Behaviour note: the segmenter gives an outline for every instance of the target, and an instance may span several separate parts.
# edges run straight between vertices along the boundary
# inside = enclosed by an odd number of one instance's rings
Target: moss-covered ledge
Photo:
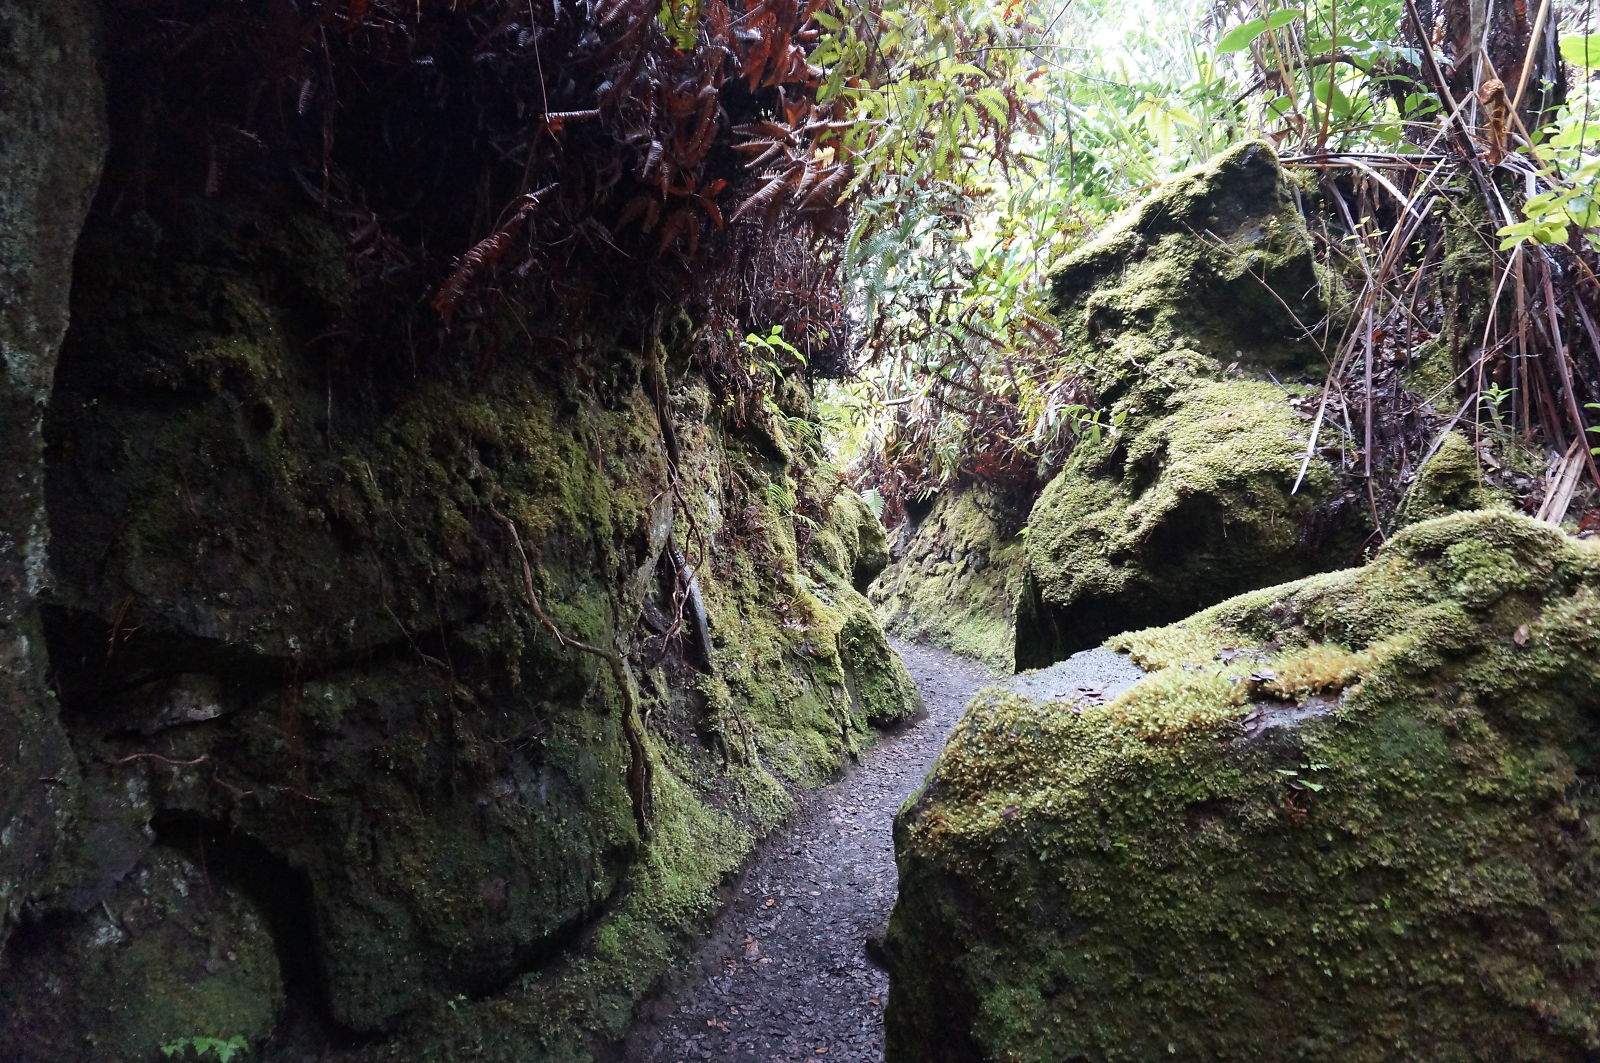
[[[976,699],[923,790],[902,812],[895,831],[902,890],[890,928],[889,1060],[1397,1059],[1587,1060],[1600,1053],[1600,842],[1595,833],[1600,763],[1600,546],[1511,514],[1481,511],[1423,522],[1395,537],[1369,565],[1246,594],[1173,626],[1115,640],[1155,672],[1107,707],[1082,713],[993,691]]]
[[[84,812],[56,853],[55,891],[39,902],[28,965],[0,956],[0,1014],[72,1015],[74,1030],[120,1030],[116,1059],[153,1055],[164,1041],[192,1034],[245,1037],[254,1052],[298,1058],[336,1041],[360,1042],[362,1059],[584,1060],[627,1030],[633,1003],[673,966],[718,905],[718,887],[792,808],[798,790],[827,782],[886,725],[915,713],[917,693],[857,588],[883,563],[882,528],[818,458],[809,390],[792,380],[774,400],[798,439],[781,452],[718,403],[686,357],[687,331],[620,322],[563,346],[528,335],[501,361],[476,369],[470,353],[380,395],[331,391],[322,336],[349,294],[341,239],[318,217],[228,195],[133,220],[96,216],[79,247],[73,313],[46,422],[53,589],[44,624]],[[96,987],[149,982],[144,956],[74,947],[103,929],[91,912],[166,850],[212,869],[217,940],[271,935],[267,950],[299,958],[270,977],[219,980],[259,996],[246,1021],[204,984],[129,1001]],[[82,1057],[69,1029],[0,1022],[0,1058],[53,1063]],[[272,917],[248,926],[252,905]]]

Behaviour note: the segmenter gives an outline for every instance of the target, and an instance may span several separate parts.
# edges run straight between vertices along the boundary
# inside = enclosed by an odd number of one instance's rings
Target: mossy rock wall
[[[886,628],[901,637],[936,646],[978,661],[998,672],[1011,673],[1014,664],[1015,604],[1024,556],[1023,540],[1018,533],[1026,517],[1027,500],[1021,503],[987,484],[957,485],[938,494],[925,509],[914,512],[894,534],[890,565],[872,586],[871,597]]]
[[[1588,1060],[1600,1053],[1600,841],[1595,773],[1600,769],[1600,546],[1508,513],[1480,512],[1422,522],[1397,535],[1370,564],[1240,596],[1170,628],[1141,631],[1115,640],[1153,673],[1106,707],[1081,711],[997,692],[979,695],[895,831],[902,886],[890,930],[889,1060]]]
[[[0,260],[0,750],[0,949],[25,904],[48,888],[66,825],[78,802],[77,774],[48,678],[50,667],[36,603],[47,577],[48,524],[45,504],[42,423],[60,342],[67,324],[72,252],[98,178],[106,145],[105,94],[96,72],[99,46],[97,10],[89,0],[12,0],[0,8]]]
[[[1020,668],[1050,664],[1126,628],[1166,622],[1245,590],[1351,562],[1358,556],[1365,518],[1357,495],[1346,490],[1321,452],[1307,458],[1314,392],[1326,367],[1310,328],[1337,312],[1339,285],[1318,266],[1291,188],[1269,146],[1249,143],[1174,179],[1061,266],[1053,278],[1053,295],[1069,362],[1083,367],[1100,389],[1103,419],[1115,428],[1083,441],[1041,494],[1027,522],[1026,564],[1016,608],[1015,663]]]
[[[313,1050],[331,1037],[374,1059],[580,1059],[627,1028],[632,1003],[682,954],[686,933],[709,917],[718,885],[792,806],[794,789],[826,782],[884,726],[916,710],[916,692],[858,589],[881,566],[882,528],[834,476],[817,473],[807,389],[790,381],[764,422],[740,425],[688,366],[684,326],[562,337],[507,326],[492,364],[464,348],[459,370],[424,369],[409,383],[362,387],[326,334],[351,289],[339,235],[292,204],[220,198],[93,222],[79,250],[74,308],[45,427],[55,587],[44,616],[73,764],[85,774],[82,814],[66,823],[53,890],[28,911],[27,946],[52,964],[4,963],[0,991],[15,1022],[0,1023],[0,1057],[78,1060],[82,1044],[37,1037],[56,976],[84,989],[77,1029],[122,1028],[116,1059],[152,1058],[180,1015],[190,1036],[245,1037],[270,1054]],[[250,906],[273,907],[271,947],[298,959],[247,1015],[234,1007],[241,989],[189,997],[96,995],[94,984],[145,978],[150,961],[135,949],[75,950],[102,907],[169,858],[205,866],[220,934],[259,934]],[[576,641],[626,661],[626,686]],[[626,733],[630,715],[641,726],[649,786]],[[648,797],[648,838],[637,820]]]

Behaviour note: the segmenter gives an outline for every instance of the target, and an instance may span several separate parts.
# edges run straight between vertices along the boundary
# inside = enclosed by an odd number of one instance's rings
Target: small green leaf
[[[1226,53],[1241,50],[1249,46],[1263,33],[1267,31],[1267,19],[1256,18],[1245,23],[1226,34],[1217,44],[1217,53]]]
[[[1304,16],[1303,8],[1291,8],[1275,12],[1265,18],[1253,19],[1240,25],[1228,33],[1218,42],[1216,50],[1219,54],[1241,50],[1249,46],[1265,32],[1278,29]]]
[[[1313,91],[1317,101],[1326,106],[1335,118],[1347,118],[1356,112],[1356,105],[1337,83],[1330,78],[1326,78],[1313,82]]]
[[[1563,58],[1577,66],[1589,68],[1600,68],[1600,33],[1581,36],[1562,37],[1558,46]]]

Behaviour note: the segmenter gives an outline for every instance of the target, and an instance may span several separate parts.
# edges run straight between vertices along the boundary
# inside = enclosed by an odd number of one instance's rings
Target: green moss
[[[1117,630],[1164,622],[1252,587],[1276,582],[1348,560],[1362,537],[1357,507],[1341,505],[1335,472],[1319,454],[1306,461],[1308,416],[1299,408],[1323,374],[1321,352],[1309,337],[1343,299],[1317,263],[1292,190],[1269,146],[1247,143],[1165,183],[1150,198],[1061,266],[1051,281],[1068,361],[1086,371],[1119,431],[1080,444],[1029,515],[1025,572],[1018,592],[1015,661],[1019,667],[1042,666],[1097,643]]]
[[[1307,423],[1295,404],[1311,393],[1296,377],[1323,379],[1320,352],[1310,336],[1341,304],[1339,289],[1318,266],[1291,188],[1267,144],[1245,144],[1171,180],[1054,271],[1050,286],[1062,333],[1062,362],[1089,378],[1117,431],[1081,443],[1026,516],[1026,542],[983,516],[977,491],[950,494],[907,541],[905,554],[875,592],[887,624],[906,636],[927,639],[1001,668],[1035,668],[1096,644],[1114,631],[1168,621],[1249,588],[1292,578],[1354,557],[1362,514],[1342,504],[1336,474],[1320,455],[1306,463]]]
[[[1441,440],[1434,454],[1420,466],[1400,505],[1397,516],[1402,523],[1414,523],[1455,512],[1508,504],[1507,493],[1486,486],[1476,452],[1466,437],[1457,432],[1449,432]]]
[[[937,496],[928,514],[901,533],[900,557],[873,586],[871,597],[885,626],[905,638],[934,645],[973,659],[1000,673],[1013,671],[1014,601],[1024,558],[1016,502],[986,485],[971,485],[952,489]]]
[[[1586,781],[1600,766],[1600,732],[1591,713],[1600,664],[1600,548],[1509,513],[1477,512],[1421,523],[1396,536],[1368,566],[1245,594],[1174,626],[1118,639],[1159,670],[1104,709],[1075,714],[998,691],[972,704],[920,795],[905,808],[895,830],[903,886],[891,925],[892,991],[888,1019],[890,1060],[1225,1059],[1589,1059],[1600,1049],[1600,1026],[1593,1012],[1600,958],[1600,843],[1591,829],[1600,801]]]
[[[438,998],[422,1013],[419,1031],[372,1054],[379,1059],[524,1060],[587,1061],[596,1040],[620,1038],[628,1029],[634,1002],[683,956],[686,931],[705,924],[718,905],[717,885],[741,865],[756,839],[730,815],[706,806],[697,789],[678,774],[701,770],[669,745],[657,742],[657,820],[652,844],[627,887],[603,920],[597,922],[579,947],[547,971],[523,979],[506,992],[480,1002]],[[752,774],[747,777],[755,787],[765,785]]]
[[[1081,445],[1061,474],[1046,487],[1028,520],[1027,567],[1017,639],[1017,664],[1037,667],[1094,644],[1118,630],[1168,620],[1246,589],[1302,575],[1321,560],[1306,535],[1317,505],[1335,493],[1336,482],[1326,461],[1312,460],[1296,493],[1306,447],[1305,426],[1288,400],[1300,393],[1258,380],[1200,380],[1174,392],[1159,382],[1138,388],[1125,404],[1128,428],[1118,437]]]
[[[883,526],[861,497],[853,491],[841,487],[831,498],[825,522],[814,537],[811,552],[817,563],[830,571],[835,576],[848,579],[856,590],[864,594],[888,564],[887,540]]]
[[[1431,404],[1448,404],[1457,393],[1458,383],[1458,372],[1453,363],[1449,344],[1441,339],[1433,339],[1423,344],[1409,354],[1410,361],[1403,370],[1403,379],[1409,388]]]
[[[80,257],[81,307],[52,412],[60,611],[101,638],[112,623],[139,630],[132,651],[62,674],[69,697],[93,706],[78,740],[90,759],[108,762],[148,748],[152,719],[149,663],[174,660],[221,691],[215,720],[163,733],[163,749],[206,770],[149,770],[152,815],[222,824],[306,876],[322,1003],[341,1024],[384,1040],[372,1052],[410,1060],[484,1058],[585,1058],[597,1039],[622,1037],[634,1000],[686,953],[686,935],[705,921],[718,885],[792,808],[791,787],[825,783],[884,726],[916,710],[916,692],[857,588],[882,564],[883,533],[863,504],[817,466],[803,387],[785,386],[786,444],[719,420],[702,380],[671,380],[667,408],[684,459],[673,483],[660,419],[634,337],[589,336],[563,352],[536,349],[474,373],[433,366],[422,381],[395,381],[368,405],[329,385],[323,337],[338,306],[342,244],[313,219],[263,218],[203,204],[181,216],[99,234]],[[655,783],[652,839],[646,845],[635,825],[625,701],[606,663],[573,639],[624,655],[640,692]],[[686,639],[651,626],[684,600],[668,537],[688,556],[710,621],[711,661]],[[557,638],[528,601],[530,585]]]
[[[0,1024],[0,1050],[6,1058],[44,1062],[86,1059],[155,1060],[161,1046],[188,1036],[240,1037],[259,1047],[273,1028],[284,999],[278,960],[264,920],[254,905],[198,865],[169,850],[157,849],[106,898],[106,904],[65,918],[50,940],[36,932],[11,954],[0,980],[0,1006],[17,1021]]]
[[[1322,275],[1315,266],[1309,236],[1272,149],[1262,142],[1245,143],[1163,184],[1148,200],[1110,225],[1096,241],[1066,259],[1051,276],[1052,293],[1069,347],[1081,348],[1087,365],[1098,361],[1090,351],[1121,333],[1136,332],[1160,347],[1193,347],[1224,363],[1235,361],[1278,369],[1304,367],[1317,355],[1316,347],[1301,337],[1327,314]]]

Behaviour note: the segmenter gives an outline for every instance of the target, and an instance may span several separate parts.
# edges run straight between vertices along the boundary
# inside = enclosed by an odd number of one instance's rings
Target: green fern
[[[211,1037],[190,1036],[162,1044],[160,1050],[164,1057],[174,1058],[215,1059],[220,1063],[231,1063],[236,1058],[248,1054],[249,1048],[247,1040],[241,1036],[235,1036],[225,1040]]]

